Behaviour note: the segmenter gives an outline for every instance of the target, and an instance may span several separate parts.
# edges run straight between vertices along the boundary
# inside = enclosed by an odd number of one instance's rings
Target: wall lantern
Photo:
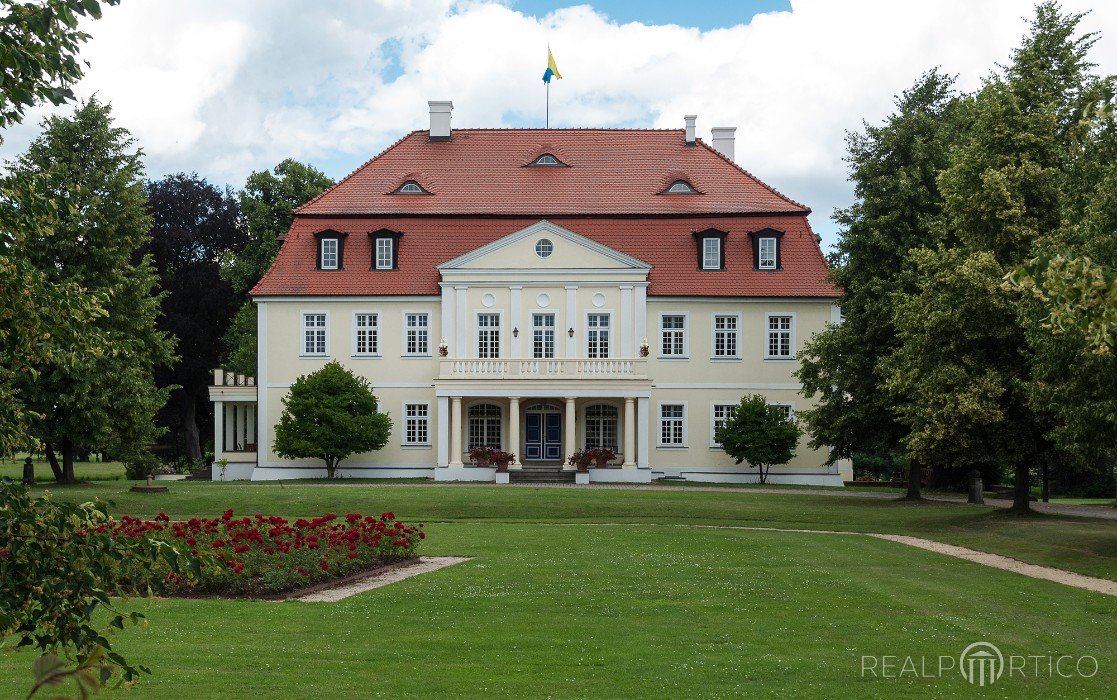
[[[568,330],[568,336],[569,338],[573,338],[575,333],[573,328],[571,326]]]
[[[514,327],[513,331],[512,332],[513,337],[518,337],[519,334],[518,327]]]

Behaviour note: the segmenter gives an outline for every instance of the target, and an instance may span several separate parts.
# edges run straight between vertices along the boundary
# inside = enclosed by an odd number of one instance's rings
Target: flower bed
[[[426,537],[421,525],[407,526],[388,511],[378,516],[350,513],[341,518],[333,513],[311,519],[299,519],[292,523],[283,517],[258,515],[235,518],[231,509],[218,518],[192,518],[188,521],[172,521],[162,512],[153,520],[143,520],[129,516],[105,526],[121,537],[150,539],[166,542],[203,562],[193,579],[187,580],[167,569],[161,584],[171,595],[272,595],[319,584],[395,562],[416,557],[418,542]],[[145,583],[130,577],[126,563],[122,571],[122,584],[129,587]]]

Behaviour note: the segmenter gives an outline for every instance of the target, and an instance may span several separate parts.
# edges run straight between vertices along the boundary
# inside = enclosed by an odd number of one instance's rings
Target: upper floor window
[[[429,343],[429,315],[425,313],[404,313],[404,320],[405,333],[404,340],[404,354],[412,356],[426,356],[430,354]]]
[[[542,166],[556,166],[563,165],[553,154],[542,154],[533,163],[533,165]]]
[[[494,359],[500,357],[500,314],[492,313],[479,313],[477,319],[478,357],[484,359]]]
[[[712,357],[717,358],[735,358],[739,357],[738,347],[739,315],[729,314],[724,315],[716,314],[713,318],[713,350]]]
[[[537,313],[532,315],[533,337],[533,358],[540,359],[549,359],[555,357],[555,313]]]
[[[722,252],[721,247],[722,240],[718,238],[710,237],[703,239],[703,251],[702,268],[708,270],[717,269],[721,269]]]
[[[782,269],[782,242],[783,232],[770,228],[766,228],[749,234],[752,240],[754,261],[754,269],[776,271]]]
[[[363,313],[359,312],[354,314],[354,355],[361,356],[376,356],[380,354],[379,343],[379,332],[378,313]]]
[[[334,270],[338,269],[338,261],[339,241],[335,238],[323,238],[320,243],[320,268],[324,270]]]
[[[318,270],[338,270],[343,268],[343,262],[344,244],[347,234],[332,229],[328,229],[315,233],[317,255],[316,266]]]
[[[696,194],[697,192],[693,186],[688,182],[684,180],[676,180],[667,188],[666,193],[671,194]]]
[[[302,313],[303,335],[303,355],[323,356],[327,354],[327,317],[325,313]]]
[[[410,180],[403,183],[395,192],[398,194],[429,194],[429,192],[415,181]]]
[[[610,354],[610,314],[588,314],[587,321],[587,357],[591,359],[608,358]]]
[[[789,314],[771,314],[766,314],[767,329],[766,334],[766,352],[765,357],[771,359],[792,359],[794,355],[794,316]]]
[[[685,335],[686,331],[686,316],[679,314],[663,314],[661,318],[661,357],[685,357],[686,353]]]
[[[389,270],[395,268],[394,239],[386,237],[379,237],[375,239],[375,268],[379,270]]]

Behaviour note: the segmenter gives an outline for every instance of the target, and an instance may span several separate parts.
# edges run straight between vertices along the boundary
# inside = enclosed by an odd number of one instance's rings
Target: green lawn
[[[773,533],[646,525],[558,525],[497,522],[455,522],[429,525],[426,553],[472,555],[472,561],[331,604],[275,603],[209,600],[132,601],[151,618],[147,629],[130,628],[116,636],[116,648],[154,669],[128,696],[147,698],[565,697],[975,697],[1104,697],[1114,687],[1113,648],[1117,600],[942,557],[893,543],[852,536],[799,533]],[[993,642],[1007,655],[1093,654],[1102,668],[1094,678],[1007,678],[980,694],[953,670],[940,678],[862,679],[861,656],[956,657],[965,646],[979,640]],[[0,697],[21,697],[29,682],[30,652],[0,654]],[[407,500],[399,490],[373,493],[369,509]],[[456,489],[432,489],[436,495],[458,494]],[[460,489],[479,498],[490,490]]]
[[[74,466],[75,476],[79,481],[92,481],[121,480],[125,478],[125,472],[123,464],[119,462],[111,461],[109,462],[75,462]],[[0,459],[0,478],[7,477],[17,481],[23,478],[23,454],[14,459]],[[54,476],[49,465],[45,459],[41,458],[34,461],[36,479],[41,482],[54,482]]]

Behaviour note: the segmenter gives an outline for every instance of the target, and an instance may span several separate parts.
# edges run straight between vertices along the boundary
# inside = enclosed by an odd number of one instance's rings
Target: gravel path
[[[368,577],[343,585],[288,599],[304,602],[336,602],[361,593],[404,580],[413,576],[431,572],[439,569],[470,560],[470,557],[459,557],[445,556],[443,557],[420,557],[417,563],[370,574]]]

